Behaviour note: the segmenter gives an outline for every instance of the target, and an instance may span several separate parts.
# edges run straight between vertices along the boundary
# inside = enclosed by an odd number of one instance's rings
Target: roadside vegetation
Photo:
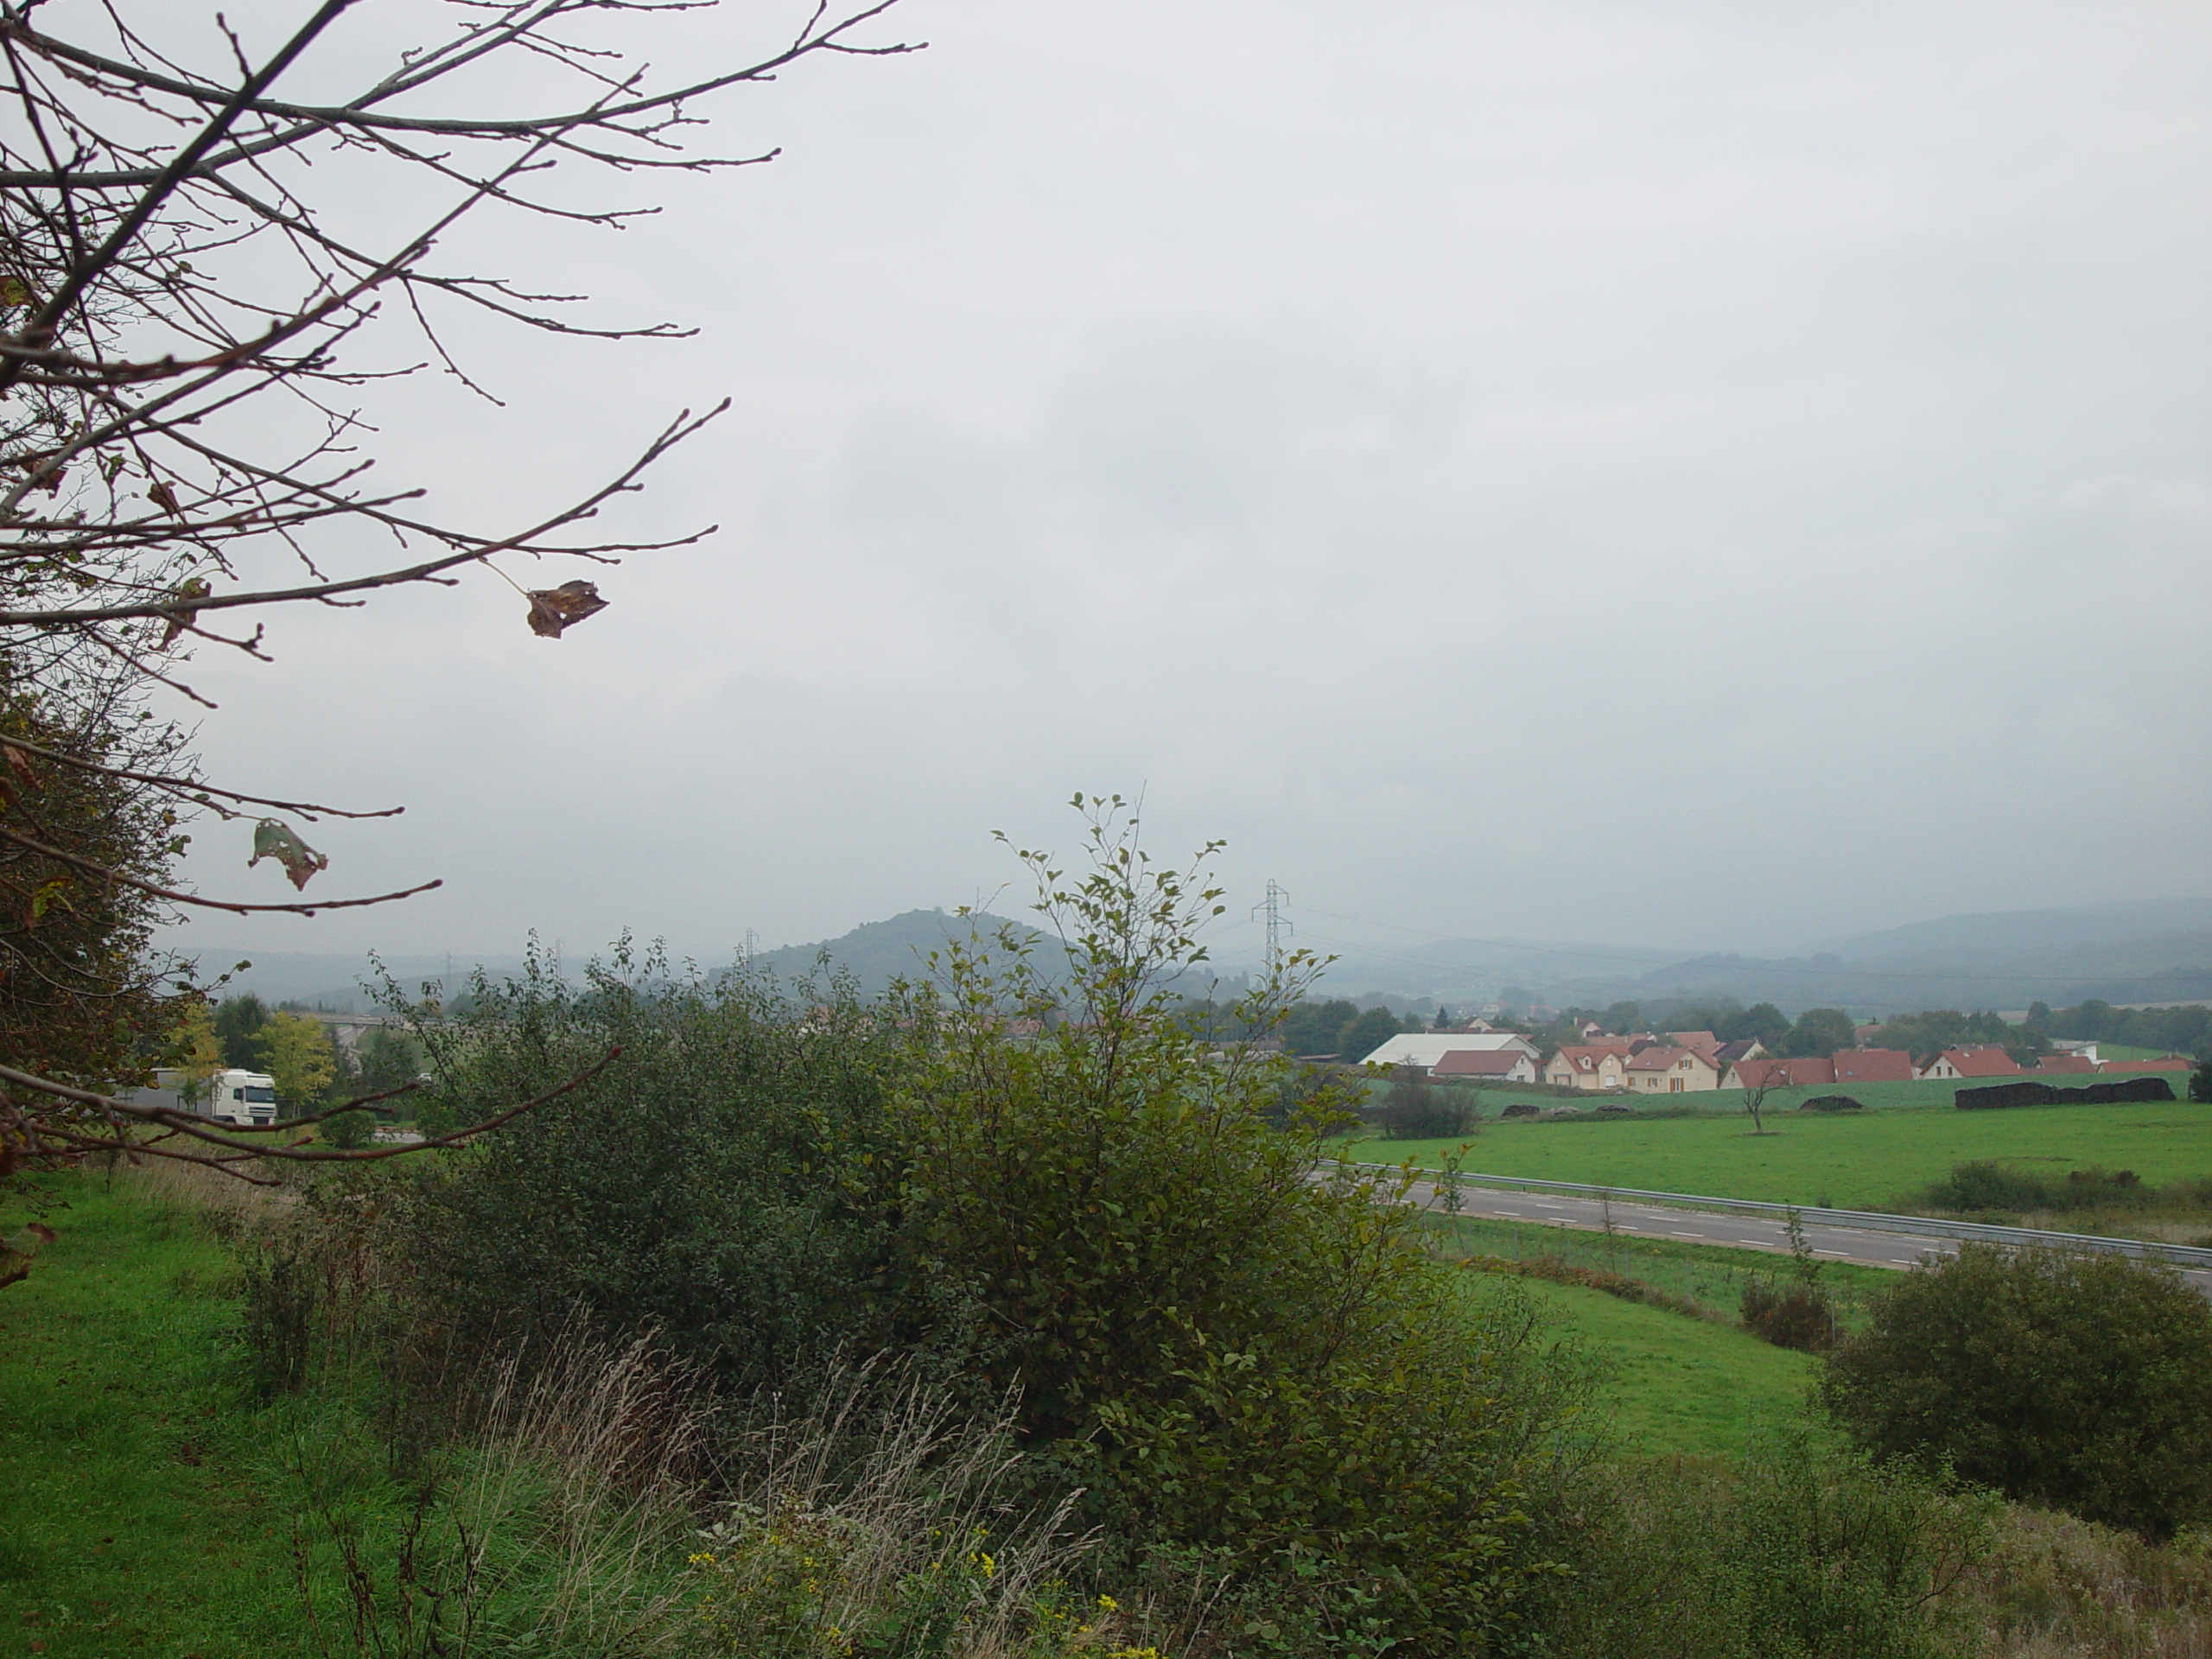
[[[1220,899],[1203,870],[1154,868],[1118,802],[1089,801],[1086,855],[1072,874],[1032,854],[1052,955],[1010,931],[950,946],[929,980],[871,1003],[832,983],[792,1005],[748,977],[706,979],[626,947],[575,982],[539,965],[416,1031],[438,1109],[459,1122],[620,1058],[494,1135],[392,1163],[295,1167],[268,1188],[119,1160],[16,1178],[9,1202],[55,1236],[5,1306],[0,1553],[23,1631],[42,1654],[741,1655],[749,1659],[1335,1659],[1349,1655],[1821,1656],[1821,1659],[2148,1652],[2186,1630],[2202,1516],[2180,1491],[2125,1551],[2107,1522],[2051,1524],[2012,1503],[2069,1497],[2056,1486],[1994,1491],[1809,1405],[1827,1367],[1884,1325],[1891,1300],[1803,1254],[1718,1287],[1714,1256],[1614,1247],[1607,1267],[1502,1254],[1479,1224],[1433,1222],[1329,1167],[1348,1103],[1258,1048],[1201,1040],[1173,991]],[[1795,1343],[1758,1312],[1764,1294],[1818,1305],[1818,1341]],[[2050,1586],[2092,1554],[2126,1605],[2067,1599]],[[1301,967],[1293,957],[1246,1013],[1255,1022]],[[2170,1413],[2194,1433],[2187,1384]]]

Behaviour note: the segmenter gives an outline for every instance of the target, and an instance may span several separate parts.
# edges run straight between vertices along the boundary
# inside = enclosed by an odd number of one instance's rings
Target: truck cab
[[[240,1127],[268,1126],[275,1122],[278,1106],[271,1077],[235,1069],[227,1070],[213,1078],[201,1112],[213,1119]]]

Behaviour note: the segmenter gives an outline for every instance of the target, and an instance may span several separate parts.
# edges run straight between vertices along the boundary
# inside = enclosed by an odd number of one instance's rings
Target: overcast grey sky
[[[321,827],[333,896],[440,874],[445,890],[388,911],[194,930],[222,948],[510,951],[532,926],[575,953],[628,925],[702,955],[823,937],[902,908],[974,900],[1016,873],[987,834],[1071,844],[1071,791],[1143,790],[1163,849],[1225,836],[1238,915],[1269,875],[1320,910],[1436,931],[1757,950],[1946,913],[2212,892],[2212,10],[2199,3],[1758,3],[906,0],[882,31],[931,42],[915,57],[823,62],[712,105],[716,144],[785,147],[774,165],[660,188],[669,212],[619,237],[486,221],[455,256],[594,293],[601,316],[697,323],[689,343],[575,348],[474,328],[461,341],[504,412],[440,384],[380,395],[387,466],[481,528],[506,527],[620,459],[675,408],[734,397],[733,415],[662,470],[627,527],[723,526],[700,548],[635,560],[601,579],[613,607],[556,645],[526,633],[513,592],[489,578],[276,622],[274,667],[207,658],[205,754],[231,782],[410,807],[397,824]],[[243,871],[245,830],[206,825],[195,874],[241,897],[290,897],[270,867]],[[738,47],[736,11],[639,43],[671,67]]]

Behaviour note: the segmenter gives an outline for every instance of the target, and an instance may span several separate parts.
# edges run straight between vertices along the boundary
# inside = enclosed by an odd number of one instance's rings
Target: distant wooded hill
[[[916,909],[876,922],[864,924],[834,939],[789,946],[757,953],[752,962],[786,983],[811,976],[827,978],[829,972],[851,976],[863,995],[880,995],[895,978],[920,979],[927,976],[929,956],[955,939],[966,940],[972,933],[988,939],[1009,925],[1021,937],[1034,937],[1036,931],[987,912],[963,916],[937,909]]]

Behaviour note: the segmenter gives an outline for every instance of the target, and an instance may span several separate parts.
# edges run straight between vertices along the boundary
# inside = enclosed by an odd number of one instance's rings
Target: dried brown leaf
[[[542,637],[560,639],[565,627],[587,619],[606,608],[608,602],[600,598],[594,583],[574,579],[550,590],[532,590],[528,594],[531,607],[528,620],[532,631]]]

